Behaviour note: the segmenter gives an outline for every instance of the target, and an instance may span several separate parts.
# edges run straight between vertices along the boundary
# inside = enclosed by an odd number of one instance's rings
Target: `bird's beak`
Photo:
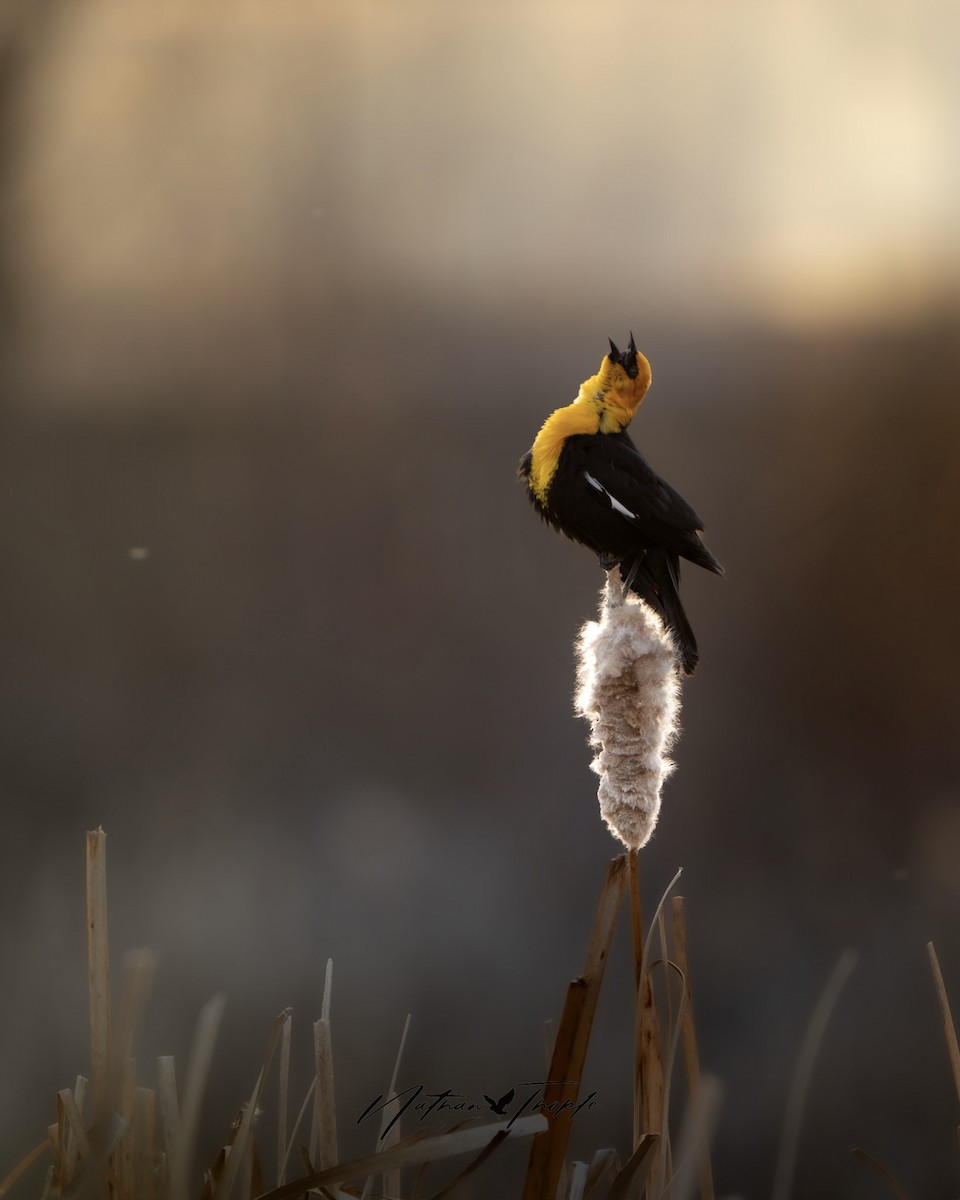
[[[612,339],[608,339],[611,349],[609,356],[611,362],[622,367],[629,378],[634,379],[639,375],[638,367],[637,350],[633,334],[631,332],[629,345],[627,351],[621,352]]]

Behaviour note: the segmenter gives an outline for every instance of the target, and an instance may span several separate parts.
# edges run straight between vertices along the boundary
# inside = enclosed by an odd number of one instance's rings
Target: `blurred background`
[[[572,716],[573,641],[604,580],[592,556],[539,525],[513,475],[541,422],[632,328],[655,380],[632,431],[649,459],[701,512],[727,581],[688,570],[683,591],[703,660],[684,690],[683,731],[656,836],[640,857],[647,908],[682,866],[702,1062],[725,1086],[714,1160],[721,1195],[767,1195],[793,1064],[817,996],[844,947],[860,955],[813,1072],[796,1194],[875,1196],[876,1180],[848,1151],[863,1144],[916,1196],[955,1196],[957,1108],[924,948],[934,938],[956,1009],[960,1009],[958,741],[960,348],[960,9],[949,0],[514,1],[510,3],[73,0],[8,2],[0,30],[2,646],[0,756],[8,856],[2,873],[0,1175],[45,1134],[57,1090],[88,1070],[83,831],[108,831],[112,956],[145,944],[159,951],[159,973],[141,1047],[145,1085],[156,1053],[186,1056],[199,1007],[218,990],[228,998],[200,1158],[209,1162],[255,1078],[273,1016],[292,1004],[298,1083],[307,1086],[325,962],[335,960],[332,1015],[343,1149],[365,1153],[373,1134],[355,1119],[388,1084],[405,1014],[413,1013],[401,1085],[496,1096],[543,1073],[543,1027],[581,966],[606,863],[619,849],[599,820],[585,724]],[[571,1151],[629,1150],[632,1039],[629,943],[621,929],[584,1082],[599,1104],[578,1119]]]

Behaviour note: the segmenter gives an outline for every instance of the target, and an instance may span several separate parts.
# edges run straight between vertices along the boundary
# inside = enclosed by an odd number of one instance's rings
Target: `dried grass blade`
[[[842,991],[856,964],[856,953],[848,948],[840,956],[823,990],[812,1015],[802,1043],[789,1093],[776,1165],[772,1200],[788,1200],[795,1165],[804,1105],[815,1060],[831,1016]]]
[[[73,1092],[74,1098],[78,1109],[82,1116],[86,1100],[88,1080],[82,1075],[78,1075],[75,1080]]]
[[[640,1092],[637,1098],[641,1116],[640,1125],[642,1131],[660,1135],[665,1132],[664,1108],[665,1086],[660,1023],[655,998],[651,971],[647,969],[644,973],[638,995],[637,1023],[638,1027],[638,1059],[637,1082]]]
[[[232,1147],[214,1194],[214,1200],[225,1200],[230,1196],[241,1169],[246,1166],[244,1177],[249,1180],[249,1173],[252,1132],[257,1116],[259,1102],[266,1076],[278,1046],[284,1024],[289,1016],[289,1010],[284,1010],[274,1021],[263,1063],[249,1100],[243,1111]]]
[[[566,1200],[584,1200],[586,1183],[589,1168],[587,1163],[580,1161],[576,1161],[571,1164],[569,1186],[566,1196]]]
[[[627,854],[610,861],[587,950],[583,975],[569,985],[543,1097],[544,1106],[565,1099],[564,1092],[570,1087],[575,1098],[578,1093],[605,967],[626,882]],[[523,1195],[524,1200],[554,1200],[559,1182],[571,1126],[569,1118],[564,1113],[561,1118],[550,1118],[547,1132],[535,1138],[531,1148]]]
[[[314,1025],[316,1088],[314,1094],[314,1120],[310,1143],[311,1158],[322,1169],[335,1164],[339,1157],[336,1118],[334,1069],[333,1064],[331,1017],[332,979],[333,960],[327,960],[320,1018]]]
[[[684,1058],[691,1102],[694,1106],[700,1102],[701,1078],[687,949],[687,937],[685,915],[685,902],[683,896],[675,896],[671,900],[672,912],[673,956],[683,978],[683,1006],[681,1024]],[[715,1195],[708,1141],[703,1147],[699,1167],[700,1190],[701,1200],[714,1200]]]
[[[142,1025],[143,1016],[155,977],[157,957],[155,951],[140,949],[128,953],[124,956],[119,1014],[112,1036],[111,1089],[111,1100],[120,1095],[129,1069],[128,1061],[135,1058],[137,1036]],[[123,1115],[129,1118],[129,1110],[121,1109]]]
[[[851,1152],[853,1156],[867,1165],[887,1184],[893,1194],[900,1200],[911,1200],[909,1193],[905,1190],[888,1168],[882,1164],[864,1149],[860,1147],[854,1147]]]
[[[156,1094],[152,1089],[136,1088],[134,1107],[136,1150],[134,1178],[134,1194],[141,1200],[157,1200]]]
[[[595,1189],[615,1179],[621,1168],[618,1153],[613,1149],[608,1148],[599,1150],[595,1153],[590,1163],[585,1185],[585,1195],[588,1199],[593,1193]]]
[[[16,1164],[0,1182],[0,1200],[2,1200],[17,1181],[30,1167],[39,1158],[50,1149],[50,1141],[47,1139],[37,1145]]]
[[[668,966],[673,966],[667,941],[665,915],[662,908],[658,914],[657,923],[658,937],[660,945],[660,962]],[[671,1036],[676,1024],[671,988],[669,986],[669,973],[664,978],[664,991],[663,991],[666,1027]]]
[[[62,1191],[62,1200],[77,1200],[98,1195],[97,1180],[101,1172],[118,1200],[131,1200],[130,1194],[108,1162],[125,1131],[126,1124],[118,1114],[114,1114],[104,1122],[100,1122],[91,1128],[88,1135],[84,1134],[85,1145],[82,1150],[83,1161],[80,1170],[68,1188]],[[76,1112],[67,1117],[72,1123],[80,1114]],[[78,1145],[83,1145],[78,1137]]]
[[[655,1151],[662,1138],[656,1134],[647,1134],[642,1137],[640,1144],[617,1175],[607,1196],[607,1200],[626,1200],[632,1190],[639,1190],[645,1182],[656,1159]]]
[[[946,1043],[958,1100],[960,1100],[960,1048],[958,1044],[957,1034],[939,962],[933,942],[928,942],[927,947],[928,955],[940,1009]]]
[[[187,1200],[189,1192],[189,1179],[201,1112],[201,1104],[222,1017],[225,1001],[224,995],[216,995],[201,1009],[188,1062],[182,1107],[175,1139],[170,1156],[169,1179],[169,1200]],[[161,1104],[165,1093],[161,1087]]]
[[[504,1131],[502,1124],[467,1127],[436,1135],[411,1137],[392,1149],[341,1164],[290,1182],[262,1196],[257,1200],[291,1200],[309,1190],[337,1185],[425,1162],[435,1161],[480,1149]],[[538,1134],[547,1128],[547,1120],[541,1113],[515,1120],[506,1130],[510,1139],[517,1139]]]
[[[176,1083],[175,1064],[173,1056],[160,1056],[158,1060],[158,1094],[162,1134],[161,1147],[168,1161],[172,1155],[179,1139],[180,1123],[179,1107]]]
[[[383,1105],[376,1147],[382,1150],[388,1149],[398,1144],[401,1140],[400,1102],[396,1091],[400,1066],[411,1021],[411,1014],[407,1014],[399,1045],[387,1094],[390,1099]],[[382,1182],[384,1194],[398,1193],[400,1188],[400,1177],[395,1175],[390,1179],[384,1178]],[[368,1178],[365,1184],[361,1200],[366,1200],[373,1192],[373,1178]]]
[[[684,1002],[684,977],[674,961],[664,959],[659,963],[651,964],[651,968],[658,965],[664,966],[667,972],[664,981],[664,992],[670,1001],[670,978],[676,976],[678,980],[679,994],[677,1005],[677,1020],[669,1027],[670,1039],[666,1063],[662,1067],[662,1111],[663,1131],[661,1141],[661,1180],[668,1178],[673,1172],[672,1145],[669,1128],[669,1118],[673,1077],[680,1040]],[[662,1061],[662,1040],[658,1048]],[[672,1005],[667,1006],[672,1014]]]
[[[53,1161],[51,1168],[54,1174],[58,1189],[63,1187],[60,1182],[63,1149],[61,1133],[61,1128],[57,1123],[47,1127],[47,1141]]]
[[[399,1111],[399,1100],[397,1096],[397,1088],[400,1067],[411,1022],[411,1013],[406,1016],[392,1072],[388,1093],[393,1098],[384,1106],[377,1144],[381,1149],[387,1149],[398,1143],[401,1138]]]
[[[82,1116],[69,1089],[65,1089],[57,1093],[58,1125],[58,1140],[60,1151],[60,1159],[58,1171],[60,1185],[64,1190],[72,1183],[78,1170],[93,1161],[95,1153],[85,1128]]]
[[[665,1085],[660,1024],[649,966],[650,960],[650,944],[655,930],[660,927],[660,919],[666,900],[682,874],[682,867],[675,874],[663,892],[654,912],[649,930],[640,955],[639,980],[637,991],[634,1079],[634,1113],[635,1149],[643,1133],[658,1133],[664,1136],[661,1158],[664,1163],[669,1150],[664,1105]],[[651,1184],[651,1194],[658,1190]],[[637,951],[635,947],[634,956],[636,965]],[[638,929],[634,936],[641,934]]]
[[[287,1133],[291,1039],[292,1031],[292,1013],[288,1013],[282,1030],[279,1063],[277,1137],[277,1185],[282,1185],[285,1180],[287,1145],[288,1138]]]
[[[101,828],[86,833],[86,882],[89,1004],[90,1012],[91,1068],[95,1109],[99,1117],[105,1113],[111,1054],[110,972],[109,965],[106,878],[106,835]]]
[[[120,1090],[120,1113],[127,1125],[119,1143],[113,1167],[126,1191],[133,1193],[135,1186],[136,1131],[134,1117],[134,1108],[136,1088],[136,1065],[132,1057],[125,1060],[125,1068]]]
[[[658,927],[661,913],[670,894],[682,875],[682,868],[679,868],[663,892],[653,914],[644,946],[641,973],[642,975],[650,958],[650,945],[655,931]]]
[[[314,1075],[301,1106],[285,1149],[281,1163],[282,1170],[285,1176],[286,1170],[297,1134],[316,1089],[317,1081]],[[313,1163],[310,1163],[308,1168],[311,1174],[314,1170]]]

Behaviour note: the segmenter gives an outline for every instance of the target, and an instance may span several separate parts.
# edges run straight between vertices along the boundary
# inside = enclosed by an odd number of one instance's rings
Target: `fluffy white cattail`
[[[628,847],[637,849],[647,843],[658,821],[661,786],[675,765],[666,755],[677,735],[680,700],[675,651],[671,636],[649,606],[630,594],[624,599],[618,571],[609,572],[601,604],[600,621],[584,624],[577,643],[577,712],[591,722],[590,744],[599,750],[591,766],[600,776],[598,795],[601,814],[612,833]]]

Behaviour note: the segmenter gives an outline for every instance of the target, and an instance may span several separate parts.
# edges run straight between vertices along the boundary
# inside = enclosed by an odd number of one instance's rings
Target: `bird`
[[[672,633],[678,655],[678,665],[685,675],[692,675],[700,658],[697,643],[679,596],[680,558],[720,575],[725,571],[700,538],[705,524],[688,502],[649,466],[626,431],[653,380],[649,361],[638,351],[632,331],[627,349],[621,352],[611,338],[598,372],[582,383],[574,401],[548,415],[517,471],[537,512],[551,526],[594,552],[605,571],[618,567],[624,594],[631,591],[652,608]]]
[[[497,1100],[496,1100],[484,1093],[482,1098],[487,1102],[489,1107],[492,1112],[499,1116],[506,1116],[506,1111],[505,1106],[513,1100],[515,1093],[515,1089],[511,1088]]]

